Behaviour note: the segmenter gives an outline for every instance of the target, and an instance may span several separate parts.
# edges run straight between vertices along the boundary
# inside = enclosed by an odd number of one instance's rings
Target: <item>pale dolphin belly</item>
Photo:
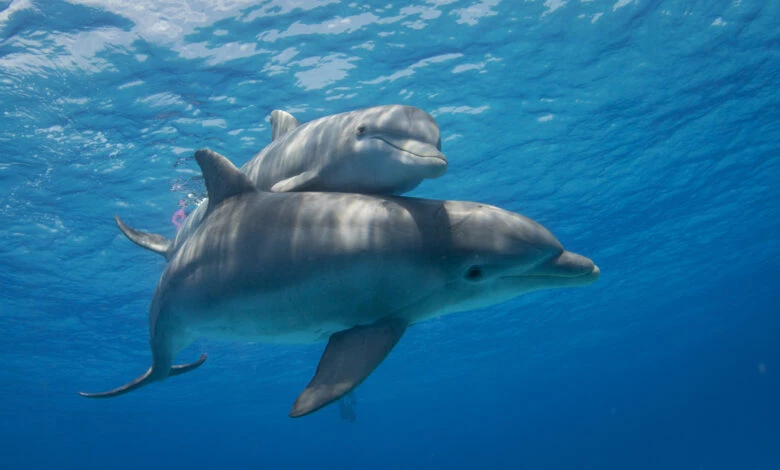
[[[325,341],[334,333],[360,325],[367,325],[391,315],[404,317],[414,316],[418,306],[424,303],[419,286],[420,282],[429,282],[433,291],[440,280],[436,277],[421,281],[418,268],[411,264],[406,267],[397,261],[392,262],[392,271],[368,261],[327,269],[319,267],[300,268],[301,276],[293,282],[267,289],[248,290],[239,294],[214,295],[202,286],[187,286],[189,301],[178,303],[174,312],[187,336],[217,339],[255,341],[278,343],[311,343]],[[201,292],[210,299],[203,302],[203,296],[194,292]],[[383,271],[388,274],[380,276],[375,273]],[[242,279],[233,279],[233,283],[241,283]]]

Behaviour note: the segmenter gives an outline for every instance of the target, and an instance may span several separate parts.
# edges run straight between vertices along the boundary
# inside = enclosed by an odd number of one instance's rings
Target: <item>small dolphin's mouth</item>
[[[445,156],[435,145],[411,139],[393,139],[382,136],[375,136],[373,138],[381,141],[399,150],[413,155],[417,157],[428,159],[432,159],[438,164],[444,165],[445,169],[448,162]]]

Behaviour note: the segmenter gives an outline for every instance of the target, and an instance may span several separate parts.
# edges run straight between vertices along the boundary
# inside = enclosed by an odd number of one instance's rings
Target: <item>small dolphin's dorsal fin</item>
[[[208,149],[200,149],[195,154],[195,158],[202,171],[208,195],[208,205],[206,214],[211,213],[220,203],[229,198],[240,194],[257,190],[253,183],[236,167],[225,157]]]
[[[385,358],[400,339],[407,327],[407,322],[395,318],[384,319],[370,325],[355,327],[332,335],[321,358],[315,374],[311,381],[296,400],[290,413],[290,417],[300,417],[315,411],[342,397],[361,384]]]
[[[173,243],[172,240],[168,239],[161,235],[142,231],[134,229],[125,224],[119,217],[115,215],[115,220],[121,232],[130,240],[136,244],[144,248],[159,254],[168,259],[170,254],[170,249]]]
[[[299,121],[293,116],[291,114],[281,110],[274,110],[271,114],[270,120],[272,128],[272,140],[275,140],[283,135],[300,126]]]

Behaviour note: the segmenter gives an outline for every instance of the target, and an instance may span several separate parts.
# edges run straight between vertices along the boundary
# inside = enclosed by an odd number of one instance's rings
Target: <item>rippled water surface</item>
[[[591,468],[780,469],[780,242],[780,2],[769,0],[416,0],[412,2],[343,2],[336,0],[13,0],[0,0],[0,423],[3,468]],[[198,342],[180,356],[194,358],[203,349],[211,355],[203,369],[114,400],[91,401],[78,397],[77,390],[100,390],[127,382],[149,366],[148,305],[165,260],[131,245],[118,231],[111,218],[117,213],[139,228],[174,236],[171,218],[183,200],[189,212],[206,193],[192,151],[208,146],[241,165],[270,142],[269,113],[283,108],[303,122],[339,112],[393,102],[421,107],[436,117],[450,164],[446,176],[423,183],[412,196],[482,201],[524,214],[549,227],[567,248],[595,259],[602,279],[586,288],[537,292],[497,306],[413,325],[386,361],[357,391],[356,422],[343,421],[335,405],[298,421],[287,418],[288,409],[315,369],[323,346]]]

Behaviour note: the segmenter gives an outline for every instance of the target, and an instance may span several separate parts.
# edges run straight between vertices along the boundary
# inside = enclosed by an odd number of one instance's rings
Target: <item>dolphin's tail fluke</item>
[[[180,365],[176,365],[172,366],[169,372],[168,377],[172,377],[186,373],[196,369],[202,365],[208,357],[204,352],[197,361],[187,364]]]
[[[81,396],[89,398],[111,398],[125,394],[142,387],[153,381],[152,375],[153,371],[153,367],[150,367],[146,373],[129,383],[110,391],[94,393],[82,392],[78,392]]]
[[[154,366],[152,366],[141,376],[129,383],[110,391],[96,393],[78,392],[81,396],[89,398],[111,398],[125,394],[149,384],[150,383],[160,379],[154,376]],[[174,365],[170,370],[167,376],[168,377],[184,374],[197,368],[203,364],[207,358],[207,354],[202,354],[198,360],[192,363],[181,365]]]
[[[115,220],[119,228],[126,237],[136,244],[144,248],[159,254],[168,259],[170,247],[172,246],[172,240],[168,239],[161,235],[157,234],[140,231],[132,228],[125,224],[119,217],[115,215]]]

